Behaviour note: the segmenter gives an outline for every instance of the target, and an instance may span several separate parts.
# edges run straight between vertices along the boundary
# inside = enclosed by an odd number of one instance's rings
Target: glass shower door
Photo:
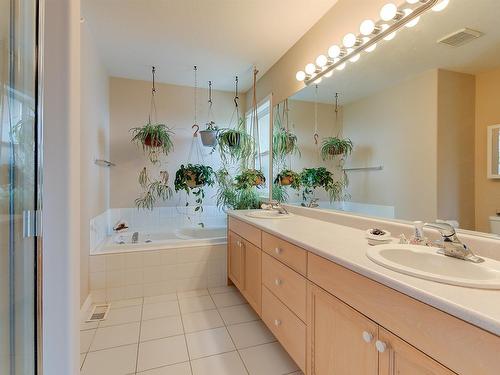
[[[36,212],[39,202],[37,198],[37,157],[37,71],[37,0],[0,0],[0,375],[27,375],[36,373],[37,359],[37,261]]]

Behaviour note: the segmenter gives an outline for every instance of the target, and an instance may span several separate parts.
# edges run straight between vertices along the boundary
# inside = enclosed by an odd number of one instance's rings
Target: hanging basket
[[[155,139],[150,136],[152,135],[147,135],[144,140],[144,145],[148,147],[157,148],[161,147],[164,144],[159,139]]]
[[[288,186],[292,184],[294,182],[294,178],[291,176],[284,176],[280,178],[280,185],[284,186]]]
[[[196,173],[192,171],[188,171],[186,174],[186,182],[189,188],[192,189],[200,187],[204,185],[203,183],[198,183],[197,185],[197,177]]]
[[[208,147],[212,147],[216,146],[217,142],[217,131],[215,130],[203,130],[199,132],[201,136],[201,139],[203,146]]]

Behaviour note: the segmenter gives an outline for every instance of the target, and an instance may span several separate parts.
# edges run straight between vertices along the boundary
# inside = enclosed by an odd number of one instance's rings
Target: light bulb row
[[[349,33],[344,36],[341,45],[332,45],[328,50],[327,55],[322,54],[317,57],[314,63],[307,64],[304,69],[296,73],[296,78],[298,81],[313,80],[316,84],[321,82],[321,77],[314,81],[314,76],[322,72],[332,65],[338,63],[340,59],[349,56],[348,61],[353,63],[358,61],[361,57],[360,53],[350,56],[354,50],[369,42],[373,36],[385,31],[389,28],[391,23],[403,20],[413,13],[415,5],[419,3],[424,4],[430,0],[405,0],[409,7],[405,5],[400,7],[391,2],[383,6],[380,11],[380,21],[376,22],[368,18],[362,22],[359,29],[359,34]],[[444,10],[448,5],[450,0],[440,0],[431,9],[437,12]],[[420,22],[420,16],[410,20],[403,25],[410,29]],[[362,51],[372,53],[377,47],[377,43],[373,43]],[[396,30],[383,38],[386,42],[394,39],[396,35]],[[343,70],[346,66],[346,61],[336,67],[337,70]],[[327,77],[332,76],[334,70],[331,70],[322,76]]]

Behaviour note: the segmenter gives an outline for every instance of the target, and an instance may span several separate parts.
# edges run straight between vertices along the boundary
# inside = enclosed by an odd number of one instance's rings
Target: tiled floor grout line
[[[140,348],[140,341],[142,326],[142,321],[144,305],[144,298],[142,298],[141,313],[139,324],[139,334],[137,340],[137,345],[136,358],[135,369],[134,373],[137,373],[138,369],[139,352]]]
[[[187,353],[188,355],[188,361],[190,369],[191,375],[193,375],[193,371],[192,367],[191,358],[189,351],[189,347],[187,342],[187,338],[184,324],[183,315],[181,309],[180,302],[179,298],[177,298],[177,302],[179,310],[181,321],[184,339],[185,344]]]

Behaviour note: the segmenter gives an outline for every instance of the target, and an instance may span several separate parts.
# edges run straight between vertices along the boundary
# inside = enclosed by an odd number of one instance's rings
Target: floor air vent
[[[101,321],[106,319],[109,311],[110,305],[111,304],[100,304],[94,306],[87,320],[87,322],[92,322]]]
[[[466,28],[465,28],[444,37],[437,42],[443,44],[453,47],[461,46],[474,40],[484,35],[482,32]]]

